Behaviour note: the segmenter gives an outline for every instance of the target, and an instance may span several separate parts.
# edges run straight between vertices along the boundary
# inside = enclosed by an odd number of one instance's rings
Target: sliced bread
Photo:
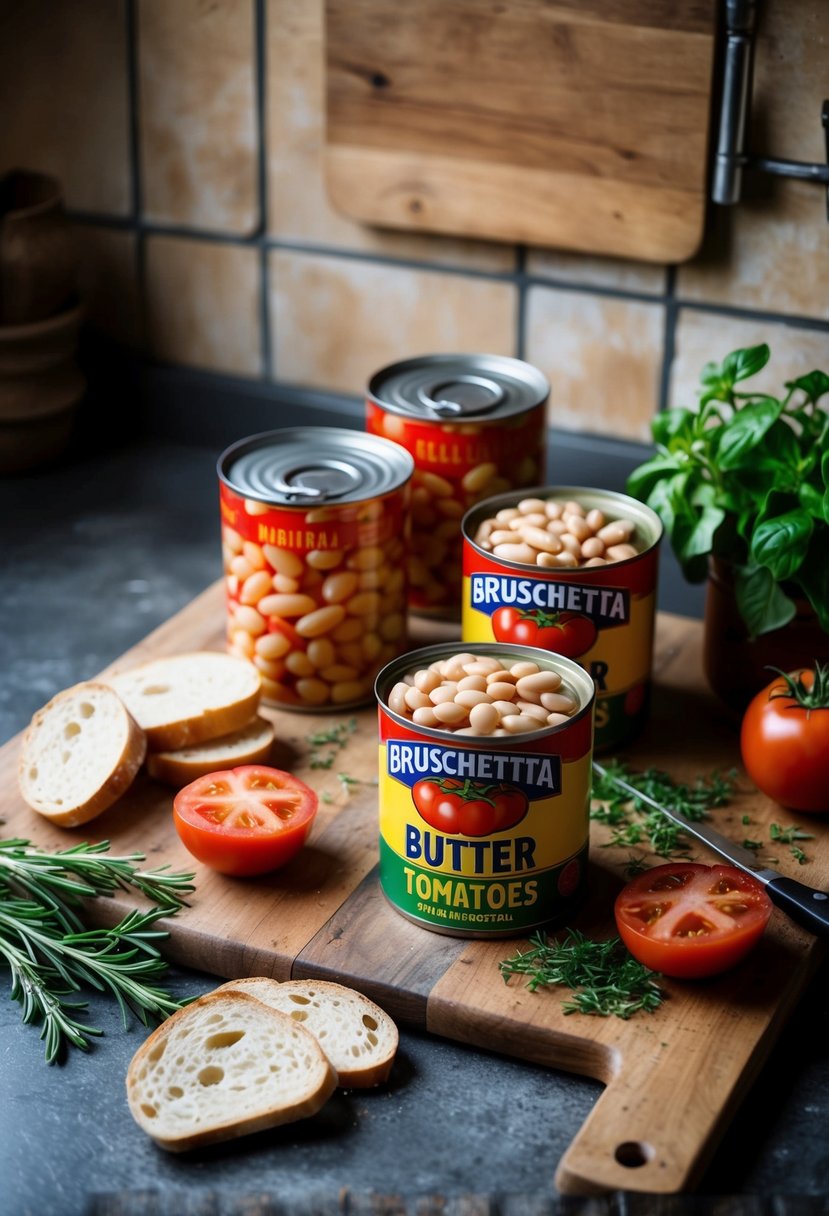
[[[131,1059],[126,1079],[129,1108],[138,1125],[162,1148],[178,1153],[312,1116],[320,1109],[336,1088],[336,1075],[314,1036],[292,1019],[244,993],[221,991],[207,994],[170,1017],[153,1032]]]
[[[398,1046],[398,1030],[393,1020],[373,1002],[357,991],[332,982],[303,980],[280,982],[267,977],[251,977],[230,981],[220,987],[217,992],[235,991],[248,994],[286,1014],[309,1030],[316,1037],[337,1073],[340,1086],[346,1088],[367,1088],[384,1083],[388,1079]]]
[[[254,716],[261,696],[261,677],[254,665],[245,659],[220,652],[198,651],[153,660],[107,678],[107,683],[116,691],[147,736],[149,751],[169,751],[181,749],[240,729]]]
[[[78,684],[57,694],[49,703],[35,714],[23,737],[18,770],[19,786],[24,799],[31,808],[61,827],[73,827],[88,822],[112,805],[132,783],[145,757],[146,737],[116,693],[106,685],[91,681]]]
[[[179,789],[201,776],[220,770],[225,770],[242,765],[263,763],[269,760],[274,737],[274,726],[265,718],[258,716],[240,730],[183,749],[150,753],[147,758],[147,769],[151,777]]]

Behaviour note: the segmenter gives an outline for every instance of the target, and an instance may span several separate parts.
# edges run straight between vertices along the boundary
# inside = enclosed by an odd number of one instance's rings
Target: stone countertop
[[[134,1020],[124,1032],[114,1001],[92,995],[88,1019],[106,1032],[86,1056],[74,1051],[63,1066],[46,1067],[37,1029],[21,1025],[19,1004],[6,999],[0,1005],[2,1056],[0,1103],[0,1213],[61,1216],[84,1212],[189,1213],[378,1211],[548,1213],[579,1210],[555,1196],[554,1168],[600,1092],[599,1083],[406,1032],[390,1085],[376,1092],[339,1092],[315,1119],[181,1158],[159,1152],[135,1125],[125,1103],[124,1078],[129,1060],[147,1032]],[[97,672],[220,576],[215,450],[146,440],[104,455],[74,454],[53,470],[0,480],[3,592],[0,608],[0,731],[3,740],[15,735],[56,691]],[[829,1018],[824,967],[778,1042],[698,1188],[699,1196],[726,1196],[731,1211],[784,1211],[801,1195],[801,1211],[821,1210],[829,1176]],[[699,613],[701,597],[683,586],[670,559],[664,561],[659,605],[673,612]],[[213,977],[176,967],[170,970],[169,987],[178,995],[200,993],[215,985]],[[573,483],[623,488],[624,471],[593,466],[572,471]],[[640,1210],[622,1195],[606,1207],[617,1210]],[[8,998],[7,977],[0,966],[0,981]]]

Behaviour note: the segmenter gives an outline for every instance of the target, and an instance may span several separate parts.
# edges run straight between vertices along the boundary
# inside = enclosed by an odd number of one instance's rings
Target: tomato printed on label
[[[582,870],[581,864],[578,858],[573,858],[562,870],[558,878],[557,886],[559,894],[564,898],[572,896],[578,888],[580,882]]]
[[[510,829],[523,819],[528,809],[528,800],[521,791],[504,783],[489,784],[452,778],[428,778],[416,782],[412,789],[412,800],[420,816],[431,826],[445,834],[478,837]]]
[[[592,620],[579,614],[570,612],[546,612],[541,609],[522,610],[511,606],[498,608],[492,615],[493,633],[497,641],[538,647],[573,658],[583,655],[594,645],[599,632]]]

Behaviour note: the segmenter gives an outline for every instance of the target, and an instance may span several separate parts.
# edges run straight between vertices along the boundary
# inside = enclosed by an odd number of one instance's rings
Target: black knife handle
[[[829,894],[814,889],[793,879],[782,876],[769,881],[766,886],[766,890],[772,901],[786,913],[789,917],[814,934],[820,936],[829,936]]]

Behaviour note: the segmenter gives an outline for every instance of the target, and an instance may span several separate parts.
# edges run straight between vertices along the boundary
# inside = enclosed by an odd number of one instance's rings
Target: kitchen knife
[[[751,851],[723,836],[705,822],[689,820],[679,812],[664,806],[623,779],[607,772],[598,762],[593,761],[593,771],[631,796],[659,811],[678,826],[727,860],[731,864],[749,873],[762,883],[771,900],[792,919],[815,935],[829,937],[829,894],[815,889],[761,865]]]

